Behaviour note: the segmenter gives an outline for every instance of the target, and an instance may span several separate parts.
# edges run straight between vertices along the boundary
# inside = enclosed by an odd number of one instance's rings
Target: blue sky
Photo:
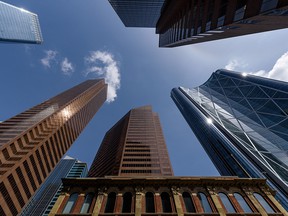
[[[111,127],[125,114],[132,108],[149,104],[153,106],[153,110],[159,114],[171,161],[176,176],[198,176],[219,175],[171,99],[170,94],[171,89],[178,86],[193,87],[200,85],[208,79],[212,72],[220,68],[226,68],[288,81],[288,56],[287,29],[264,33],[174,48],[158,48],[158,37],[155,33],[155,29],[135,28],[125,28],[107,0],[52,0],[48,1],[30,0],[22,1],[12,0],[6,2],[38,14],[44,40],[43,45],[7,44],[0,44],[0,63],[1,72],[0,97],[1,105],[0,120],[5,120],[89,78],[106,77],[110,84],[109,102],[105,103],[71,148],[67,154],[80,160],[86,162],[90,165],[106,131]]]

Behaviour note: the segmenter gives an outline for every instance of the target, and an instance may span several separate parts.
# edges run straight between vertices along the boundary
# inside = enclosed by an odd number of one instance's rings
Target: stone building
[[[99,216],[110,215],[134,216],[146,215],[177,216],[200,215],[267,215],[287,215],[287,213],[281,205],[274,199],[275,192],[268,187],[264,179],[255,179],[232,177],[122,177],[115,177],[63,179],[64,188],[59,198],[51,211],[50,216],[79,215]]]

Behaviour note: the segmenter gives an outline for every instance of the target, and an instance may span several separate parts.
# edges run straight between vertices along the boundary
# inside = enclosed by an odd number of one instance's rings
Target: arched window
[[[190,195],[188,192],[184,192],[182,195],[185,205],[186,209],[186,212],[196,212],[195,208]]]
[[[250,213],[254,212],[252,210],[243,197],[238,193],[234,193],[234,196],[241,207],[245,213]]]
[[[89,193],[87,194],[86,194],[84,202],[81,209],[80,213],[88,213],[94,196],[94,193]]]
[[[234,207],[233,206],[231,202],[227,196],[227,195],[223,193],[219,193],[219,196],[222,202],[225,207],[226,211],[230,213],[234,213],[236,212]]]
[[[132,196],[133,195],[129,192],[126,192],[123,196],[123,200],[122,211],[124,213],[131,213]]]
[[[115,204],[116,198],[116,193],[114,192],[112,192],[108,194],[108,196],[105,209],[105,213],[113,213],[114,211]]]
[[[204,211],[204,212],[211,213],[212,213],[212,210],[207,198],[205,194],[200,192],[199,194],[198,192],[198,197],[201,203],[202,207]]]
[[[262,196],[263,195],[257,194],[259,193],[254,193],[254,196],[259,202],[260,203],[267,213],[275,213],[275,212],[272,208]]]
[[[167,213],[171,213],[172,211],[171,203],[169,194],[166,192],[165,192],[161,193],[162,208],[163,212]]]
[[[63,213],[71,213],[72,210],[78,198],[78,193],[75,193],[71,194],[66,204],[64,210],[63,208]]]
[[[147,192],[145,196],[146,206],[146,212],[149,213],[154,213],[155,211],[154,198],[154,194],[150,192]]]

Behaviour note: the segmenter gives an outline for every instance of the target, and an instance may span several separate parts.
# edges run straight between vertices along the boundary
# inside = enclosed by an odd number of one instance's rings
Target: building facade
[[[223,70],[218,70],[201,86],[191,89],[181,87],[173,89],[171,93],[172,98],[221,175],[230,175],[242,177],[267,178],[267,182],[271,187],[277,191],[276,197],[281,201],[285,208],[288,208],[288,158],[287,154],[288,146],[288,138],[287,134],[288,122],[288,84],[284,82],[260,77]]]
[[[239,36],[256,33],[274,30],[286,28],[288,27],[288,2],[284,0],[232,0],[181,0],[167,0],[166,7],[162,9],[162,13],[157,25],[156,31],[159,35],[159,47],[172,47],[190,44],[199,43],[216,40]]]
[[[39,187],[45,180],[69,148],[105,101],[107,96],[107,86],[102,78],[101,80],[88,80],[72,88],[1,123],[0,126],[0,215],[17,215]]]
[[[120,176],[169,176],[173,175],[173,171],[170,162],[166,145],[161,127],[159,118],[157,114],[153,112],[151,106],[145,106],[137,108],[131,110],[112,127],[106,134],[97,153],[89,171],[89,177]]]
[[[123,23],[126,27],[156,27],[156,24],[160,16],[162,6],[165,0],[129,0],[131,1],[123,0],[109,0],[110,3],[113,8]]]
[[[144,216],[153,215],[166,216],[211,215],[217,216],[234,215],[260,215],[267,216],[269,215],[286,216],[287,213],[274,197],[275,192],[270,189],[266,184],[264,179],[252,179],[229,177],[163,177],[113,177],[97,178],[63,179],[64,188],[59,198],[51,211],[50,216],[73,215],[87,215],[92,216],[117,215]]]
[[[43,41],[39,21],[37,15],[21,8],[18,8],[14,6],[1,1],[0,2],[0,42],[13,42],[24,43],[41,44]]]
[[[158,19],[155,26],[153,21],[149,27],[156,27],[156,33],[159,34],[159,47],[173,47],[210,41],[245,35],[250,34],[274,30],[288,28],[288,2],[285,0],[170,0],[160,1],[140,0],[134,1],[108,0],[116,4],[111,3],[114,9],[126,27],[148,27],[143,24],[153,17],[153,20]],[[152,7],[151,2],[160,3],[157,7]],[[128,26],[126,19],[131,21]],[[150,16],[150,14],[156,14],[158,16]]]
[[[25,206],[19,215],[20,216],[48,216],[56,201],[60,195],[62,188],[63,190],[62,182],[62,178],[75,178],[86,177],[88,173],[87,164],[77,160],[66,155],[55,167],[49,176],[41,186],[35,193],[35,194]]]

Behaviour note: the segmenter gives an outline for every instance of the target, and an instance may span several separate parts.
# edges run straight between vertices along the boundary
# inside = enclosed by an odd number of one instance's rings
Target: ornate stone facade
[[[278,216],[287,214],[283,207],[274,198],[275,192],[268,187],[264,179],[254,179],[231,177],[131,177],[107,177],[103,178],[63,179],[64,189],[51,212],[49,216],[79,215],[102,216],[108,215],[137,216],[143,215],[148,216],[154,215],[163,216],[214,215],[256,215],[271,215]]]

